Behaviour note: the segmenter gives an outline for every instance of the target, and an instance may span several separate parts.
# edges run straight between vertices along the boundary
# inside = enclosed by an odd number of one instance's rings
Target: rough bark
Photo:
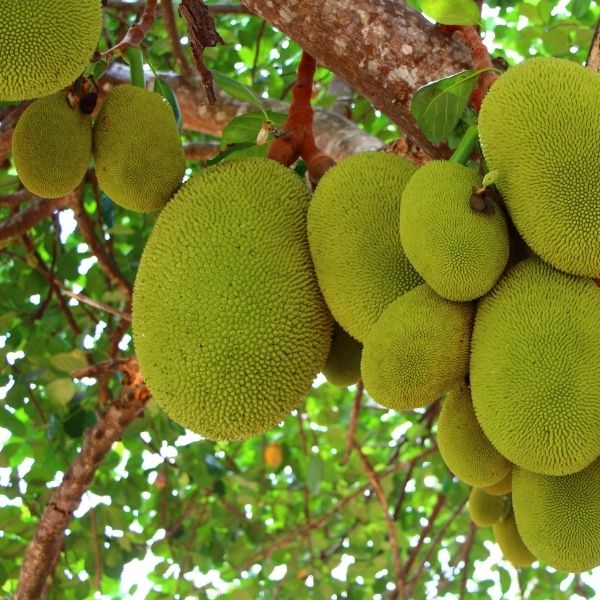
[[[597,25],[591,46],[589,52],[586,63],[587,66],[593,69],[600,74],[600,19]]]

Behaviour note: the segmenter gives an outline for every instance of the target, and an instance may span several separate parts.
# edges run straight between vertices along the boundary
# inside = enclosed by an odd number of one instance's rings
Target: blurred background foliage
[[[172,423],[152,401],[104,461],[73,520],[49,592],[49,598],[260,598],[383,598],[391,588],[394,575],[386,518],[359,453],[353,450],[346,461],[347,433],[357,391],[337,388],[320,378],[301,408],[271,433],[242,442],[212,444]],[[129,331],[119,317],[67,297],[62,308],[44,272],[52,274],[59,286],[121,311],[129,310],[124,296],[107,279],[78,227],[72,210],[64,210],[29,231],[25,238],[4,243],[0,256],[0,512],[0,587],[7,596],[15,589],[20,563],[46,502],[80,448],[85,429],[95,423],[99,409],[119,392],[118,374],[101,383],[93,379],[72,379],[71,371],[113,356],[127,357],[133,352]],[[469,489],[450,477],[432,442],[437,407],[405,414],[384,410],[364,396],[356,436],[364,457],[378,474],[392,517],[412,598],[454,598],[465,593],[474,598],[591,598],[595,595],[592,575],[566,576],[538,564],[518,572],[502,559],[489,530],[472,530],[464,506]],[[514,62],[533,54],[560,56],[583,63],[600,11],[598,2],[533,0],[510,2],[490,0],[482,7],[486,42],[493,54]],[[217,29],[227,44],[206,50],[207,65],[253,88],[260,97],[288,100],[302,49],[256,17],[237,14],[216,16]],[[115,205],[91,183],[85,185],[84,207],[95,230],[125,277],[133,283],[140,256],[155,217],[128,212]],[[354,122],[386,143],[398,138],[397,127],[356,92],[343,99]],[[142,43],[147,63],[157,72],[176,69],[172,47],[160,20]],[[103,49],[117,42],[137,14],[108,7],[106,13]],[[330,71],[318,68],[314,103],[328,109],[338,100]],[[17,191],[19,184],[10,160],[0,167],[0,197]],[[205,142],[216,138],[183,131],[184,141]],[[188,53],[185,23],[177,20],[183,47]],[[0,218],[10,215],[10,206],[0,204]],[[268,457],[264,454],[267,445],[281,449]],[[190,161],[188,175],[199,167]]]

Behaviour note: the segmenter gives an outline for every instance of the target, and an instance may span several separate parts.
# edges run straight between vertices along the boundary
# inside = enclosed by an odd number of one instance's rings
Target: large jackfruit
[[[474,309],[471,304],[451,302],[440,297],[427,286],[423,284],[400,297],[386,308],[371,330],[364,343],[361,365],[361,371],[367,391],[379,403],[386,407],[397,410],[406,410],[424,406],[437,399],[460,382],[467,374],[470,337]]]
[[[22,100],[49,95],[71,84],[82,72],[94,52],[101,31],[102,17],[101,0],[0,0],[0,100]]]
[[[500,207],[494,205],[493,214],[475,211],[469,202],[475,189],[481,188],[481,176],[468,167],[446,161],[431,161],[419,169],[411,178],[404,189],[400,214],[400,234],[402,246],[411,263],[429,286],[441,296],[454,301],[468,301],[482,296],[490,290],[500,277],[507,263],[509,252],[508,230],[504,215]]]
[[[348,386],[357,382],[360,377],[360,366],[362,351],[362,344],[350,336],[336,323],[334,329],[330,351],[323,372],[328,381],[338,386]]]
[[[505,559],[512,563],[516,568],[523,568],[529,566],[537,559],[529,550],[524,543],[519,533],[513,513],[493,524],[492,528],[496,541],[499,545]]]
[[[185,157],[175,119],[171,108],[160,95],[129,85],[121,85],[112,90],[102,105],[94,126],[93,151],[98,181],[102,189],[114,202],[128,209],[140,212],[148,212],[161,209],[179,188],[185,169]]]
[[[600,459],[596,459],[590,466],[574,474],[556,477],[537,474],[515,467],[513,474],[513,505],[518,529],[525,544],[537,558],[558,570],[570,572],[581,572],[600,566]]]
[[[12,143],[13,158],[18,175],[25,187],[36,195],[47,198],[63,196],[77,187],[83,178],[90,160],[92,144],[92,119],[71,106],[66,92],[61,92],[34,101],[21,116],[15,128]]]
[[[563,475],[581,470],[600,454],[600,348],[600,290],[592,280],[561,273],[537,259],[527,259],[510,269],[488,296],[480,302],[475,321],[471,350],[471,388],[475,412],[485,434],[499,451],[512,462],[531,471],[553,475]]]
[[[510,511],[511,504],[508,496],[500,496],[490,495],[478,488],[473,488],[469,496],[468,507],[469,513],[472,520],[478,527],[488,527],[493,525],[501,519],[505,518]]]
[[[469,389],[462,385],[448,393],[444,401],[438,422],[437,439],[440,452],[444,461],[455,475],[469,485],[481,488],[497,484],[511,472],[512,464],[496,450],[483,432],[476,418]]]
[[[297,174],[268,159],[247,159],[223,163],[202,171],[186,183],[159,216],[143,254],[135,284],[133,304],[133,333],[141,369],[155,400],[175,421],[210,439],[241,439],[265,432],[283,419],[304,397],[317,373],[323,369],[330,345],[333,323],[316,283],[306,236],[306,216],[310,195]]]
[[[512,492],[512,465],[511,468],[507,475],[501,480],[494,484],[493,485],[481,488],[485,493],[492,495],[504,495],[508,494]]]
[[[326,301],[335,319],[352,337],[363,342],[371,327],[388,305],[399,296],[422,282],[402,250],[398,228],[401,194],[406,183],[417,167],[404,158],[389,153],[369,152],[348,156],[325,174],[315,192],[309,209],[308,228],[310,246],[319,283]]]
[[[486,95],[479,117],[479,130],[483,152],[489,169],[498,171],[497,186],[503,195],[514,224],[530,247],[545,261],[564,271],[583,276],[600,277],[600,204],[598,200],[598,182],[600,178],[600,113],[597,108],[600,104],[600,75],[573,62],[554,58],[532,58],[504,73]]]

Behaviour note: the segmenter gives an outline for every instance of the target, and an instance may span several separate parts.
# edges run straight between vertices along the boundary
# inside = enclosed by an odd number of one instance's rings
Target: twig
[[[62,292],[66,295],[82,303],[97,309],[116,316],[128,322],[132,321],[130,313],[121,311],[101,302],[97,301],[82,294],[74,292],[66,288],[63,283],[61,287]]]
[[[255,83],[256,71],[257,69],[260,50],[261,41],[264,34],[265,29],[266,25],[266,21],[262,21],[257,34],[256,39],[255,48],[255,52],[252,66],[251,71],[251,81],[253,86]]]
[[[346,446],[341,462],[342,465],[346,464],[349,458],[351,452],[354,445],[356,432],[361,408],[364,389],[364,384],[362,379],[359,379],[357,383],[357,388],[355,393],[353,406],[348,431]]]
[[[94,508],[91,508],[88,513],[90,520],[92,536],[95,567],[94,582],[94,586],[97,591],[101,593],[102,571],[102,565],[100,553],[100,546],[98,532],[97,521]]]
[[[463,571],[461,580],[460,593],[460,598],[461,600],[465,597],[467,581],[468,577],[469,565],[470,564],[469,559],[472,546],[473,546],[474,536],[477,526],[472,522],[470,522],[469,531],[467,538],[465,542],[463,557],[464,563]]]
[[[219,4],[217,5],[210,5],[207,7],[212,14],[217,15],[232,15],[239,14],[254,15],[255,13],[248,8],[240,4]],[[108,0],[107,7],[121,11],[128,12],[138,12],[145,6],[145,2],[130,2],[119,0]]]
[[[190,64],[183,50],[177,28],[175,12],[173,8],[172,0],[160,0],[161,12],[165,28],[168,34],[171,44],[174,56],[180,68],[183,78],[187,79],[191,77],[193,72]]]
[[[139,369],[138,363],[136,358],[127,358],[125,359],[117,359],[109,360],[80,369],[71,372],[71,376],[77,379],[81,379],[85,377],[96,378],[102,375],[107,375],[116,372],[130,373]]]
[[[20,204],[31,199],[35,198],[35,195],[25,188],[23,188],[10,195],[0,195],[0,206],[12,208],[16,207]]]

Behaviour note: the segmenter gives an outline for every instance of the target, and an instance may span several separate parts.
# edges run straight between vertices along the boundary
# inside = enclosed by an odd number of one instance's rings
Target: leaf
[[[317,454],[313,454],[308,464],[307,469],[307,482],[309,489],[311,493],[315,494],[319,492],[322,473],[322,462],[320,456]]]
[[[153,91],[162,96],[169,104],[173,112],[178,128],[182,128],[182,117],[179,103],[176,96],[168,82],[159,77],[155,77]]]
[[[439,23],[447,25],[475,25],[480,23],[480,11],[474,0],[421,0],[421,7],[423,12]]]
[[[77,407],[63,423],[63,429],[67,435],[73,438],[77,438],[81,437],[85,429],[94,425],[96,421],[96,416],[92,411],[86,410],[82,410],[81,408]]]
[[[411,105],[411,112],[413,117],[418,123],[427,139],[432,142],[440,142],[447,138],[456,126],[464,111],[480,74],[487,69],[481,70],[467,70],[448,77],[427,84],[416,91],[413,97]]]
[[[50,364],[57,370],[66,373],[70,373],[70,372],[87,366],[87,362],[85,356],[85,354],[82,350],[76,349],[70,352],[57,354],[49,358]]]
[[[25,437],[27,432],[25,424],[7,410],[0,408],[0,427],[4,428],[10,431],[13,436],[21,437]]]
[[[46,392],[50,400],[55,403],[61,405],[66,405],[73,396],[76,390],[75,386],[70,378],[61,378],[54,381],[46,386]]]
[[[262,102],[255,92],[250,88],[225,74],[216,71],[212,71],[214,82],[225,92],[236,99],[251,103],[253,105],[264,115],[264,120],[268,120],[268,116],[266,111]]]
[[[245,142],[249,143],[256,144],[258,135],[265,121],[264,114],[259,111],[242,114],[230,121],[225,128],[221,140],[221,149],[225,149],[228,145]],[[277,127],[282,127],[286,120],[286,115],[281,113],[267,111],[268,121],[273,125]]]

